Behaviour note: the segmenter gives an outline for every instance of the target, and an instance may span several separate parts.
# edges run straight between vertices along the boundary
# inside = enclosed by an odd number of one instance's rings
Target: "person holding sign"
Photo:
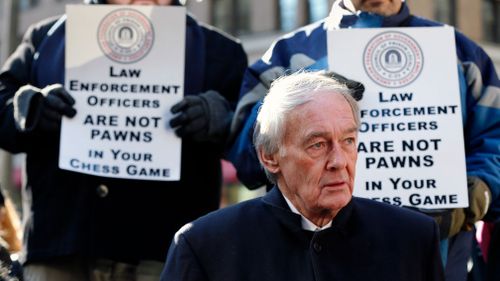
[[[255,146],[261,164],[274,187],[265,196],[216,211],[186,225],[177,232],[170,248],[161,281],[282,280],[353,280],[390,280],[421,281],[444,280],[438,249],[438,227],[432,219],[416,212],[365,199],[352,197],[357,155],[357,140],[359,121],[357,104],[352,96],[354,92],[333,76],[318,72],[301,72],[285,76],[273,82],[258,114],[255,130]]]
[[[219,207],[222,182],[220,159],[223,155],[232,115],[238,97],[240,84],[247,65],[247,58],[241,44],[236,40],[208,26],[200,24],[188,14],[186,20],[185,77],[184,98],[170,109],[176,115],[164,124],[158,124],[167,130],[170,126],[182,140],[181,176],[179,181],[135,180],[95,176],[58,169],[61,118],[76,116],[75,99],[63,85],[65,81],[65,16],[45,20],[32,26],[27,32],[22,42],[6,62],[0,74],[0,147],[13,153],[27,153],[27,183],[23,192],[24,208],[24,247],[21,258],[24,265],[25,280],[112,280],[158,280],[173,234],[184,224]],[[99,1],[91,0],[89,4],[180,5],[176,0],[117,0]],[[125,29],[122,35],[126,39],[130,36]],[[135,108],[130,106],[130,115],[134,114]],[[154,154],[148,158],[134,161],[149,161]],[[106,167],[90,167],[104,171]]]
[[[452,209],[432,214],[439,224],[442,241],[442,254],[446,269],[447,280],[465,280],[467,273],[467,260],[470,253],[473,236],[472,229],[475,222],[483,218],[489,221],[493,221],[500,216],[500,166],[498,161],[500,140],[500,109],[497,101],[500,94],[500,83],[492,61],[481,48],[456,30],[455,41],[459,66],[460,91],[462,106],[468,183],[469,207]],[[405,27],[438,26],[442,24],[412,15],[404,1],[394,0],[385,0],[371,1],[367,0],[343,1],[334,1],[329,17],[323,20],[297,30],[277,40],[262,59],[250,66],[244,77],[239,101],[232,125],[232,136],[233,146],[229,157],[237,170],[238,177],[250,190],[269,183],[258,163],[258,158],[253,148],[252,133],[260,103],[272,81],[283,74],[304,69],[315,70],[328,69],[327,48],[327,28]]]

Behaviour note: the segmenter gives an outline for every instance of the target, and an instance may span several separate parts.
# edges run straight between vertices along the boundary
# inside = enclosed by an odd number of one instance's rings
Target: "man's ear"
[[[279,163],[277,157],[277,153],[272,154],[268,154],[264,153],[263,149],[261,147],[258,151],[258,156],[261,161],[262,165],[270,172],[274,174],[278,172],[279,170]]]

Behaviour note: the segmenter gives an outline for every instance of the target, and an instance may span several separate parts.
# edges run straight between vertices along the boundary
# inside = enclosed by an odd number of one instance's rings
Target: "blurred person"
[[[4,196],[3,191],[0,190],[0,281],[18,281],[22,280],[22,269],[18,259],[17,261],[18,253],[21,248],[21,242],[19,238],[19,217],[9,197]]]
[[[455,39],[457,54],[463,118],[469,200],[469,207],[445,210],[430,214],[435,217],[440,227],[443,263],[446,264],[446,276],[448,281],[465,280],[467,273],[467,261],[471,251],[474,223],[483,218],[487,221],[493,221],[500,216],[500,161],[498,161],[500,154],[500,82],[492,62],[483,49],[459,32],[455,30]],[[266,94],[271,82],[282,74],[304,69],[313,70],[328,69],[326,34],[327,29],[332,27],[349,28],[392,27],[422,27],[441,26],[442,24],[412,15],[404,1],[396,0],[338,0],[333,3],[330,14],[326,19],[301,28],[276,40],[261,59],[249,67],[244,77],[239,101],[231,129],[233,146],[229,158],[237,170],[239,180],[251,189],[270,184],[259,165],[252,141],[252,132],[260,102]]]
[[[177,232],[170,248],[161,280],[165,281],[286,280],[336,280],[351,281],[366,280],[423,281],[444,280],[438,245],[438,227],[432,219],[417,212],[366,199],[353,197],[359,120],[357,103],[352,96],[354,91],[350,89],[340,79],[318,72],[300,72],[274,80],[259,112],[254,135],[255,147],[261,164],[274,187],[263,197],[250,200],[211,213],[186,225]]]
[[[5,247],[7,248],[10,253],[17,253],[21,250],[20,229],[20,219],[15,207],[10,198],[3,195],[3,191],[0,191],[0,236],[5,243]]]
[[[23,281],[22,274],[22,270],[20,265],[17,260],[12,260],[11,255],[6,245],[0,245],[0,281]]]
[[[170,110],[178,115],[168,122],[182,140],[181,179],[173,182],[135,180],[99,177],[62,170],[58,168],[61,116],[73,117],[76,113],[73,98],[64,88],[65,16],[47,19],[30,27],[22,42],[4,65],[0,77],[0,147],[12,153],[26,153],[27,183],[23,190],[24,220],[24,248],[21,256],[26,280],[158,280],[169,244],[176,230],[187,222],[219,207],[221,187],[221,168],[220,164],[243,73],[247,65],[246,55],[239,41],[211,27],[199,23],[188,14],[186,20],[185,90],[183,100]],[[114,0],[102,1],[90,0],[89,4],[179,5],[176,0]]]
[[[486,265],[486,281],[493,281],[500,280],[500,223],[500,219],[490,224],[491,225],[490,240],[488,252],[488,259]]]
[[[494,222],[482,222],[477,224],[476,238],[478,243],[474,244],[475,248],[472,257],[473,266],[469,274],[468,281],[495,281],[500,280],[500,219]]]

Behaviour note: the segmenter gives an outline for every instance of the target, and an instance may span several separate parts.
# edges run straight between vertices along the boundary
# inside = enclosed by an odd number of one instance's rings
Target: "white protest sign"
[[[328,57],[330,69],[364,84],[366,89],[363,98],[359,103],[361,120],[358,149],[359,153],[357,167],[354,195],[394,204],[430,209],[468,207],[467,185],[463,134],[454,32],[451,27],[421,27],[419,28],[345,29],[328,31]]]
[[[66,9],[66,67],[65,86],[76,101],[75,108],[78,112],[74,118],[64,118],[62,122],[59,167],[66,170],[106,177],[166,181],[180,180],[181,150],[181,140],[167,124],[172,116],[170,109],[174,104],[182,100],[184,91],[185,26],[186,12],[184,7],[97,5],[68,5]]]

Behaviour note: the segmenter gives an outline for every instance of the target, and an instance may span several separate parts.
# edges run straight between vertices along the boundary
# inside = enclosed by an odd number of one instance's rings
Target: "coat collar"
[[[392,27],[403,26],[405,22],[407,22],[409,19],[411,15],[408,7],[404,1],[402,5],[401,9],[398,14],[392,16],[386,17],[383,18],[382,27]]]
[[[301,216],[292,212],[290,209],[278,187],[274,186],[262,199],[265,205],[269,207],[271,211],[276,218],[281,223],[293,232],[302,232],[303,230],[301,224]],[[354,219],[353,213],[354,213],[355,198],[353,198],[337,215],[332,222],[332,227],[318,232],[318,233],[334,231],[335,232],[339,232],[347,235],[352,228],[351,220]]]

